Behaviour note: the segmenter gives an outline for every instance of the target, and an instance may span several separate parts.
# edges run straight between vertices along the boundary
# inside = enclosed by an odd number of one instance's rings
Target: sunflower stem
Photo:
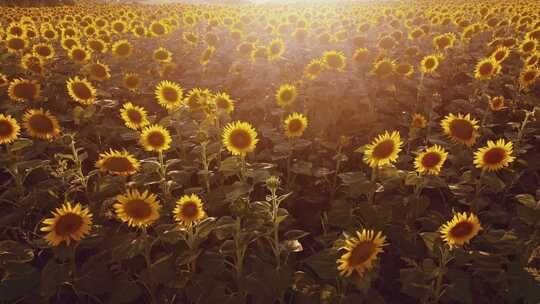
[[[518,132],[517,140],[517,144],[520,144],[522,139],[525,128],[529,120],[530,116],[533,113],[529,111],[526,111],[525,116],[521,124],[520,128]]]
[[[374,204],[374,199],[376,191],[376,180],[378,172],[378,166],[374,166],[373,168],[372,166],[371,183],[372,187],[373,187],[372,191],[370,191],[369,195],[368,200],[370,204]]]
[[[279,208],[279,201],[278,201],[275,188],[272,188],[271,191],[272,211],[273,233],[273,244],[272,249],[273,249],[276,261],[276,269],[279,269],[281,267],[280,252],[279,228],[278,214]]]
[[[159,165],[160,165],[159,169],[159,173],[161,181],[161,187],[163,192],[166,197],[169,197],[169,190],[167,185],[166,170],[167,169],[165,165],[164,160],[163,152],[160,150],[158,153]]]
[[[433,302],[431,303],[438,303],[444,292],[443,287],[443,282],[444,276],[446,272],[446,267],[449,260],[449,252],[446,246],[443,246],[440,250],[440,256],[439,265],[436,282],[435,283],[435,287],[433,297]]]
[[[290,150],[287,159],[287,177],[286,188],[289,189],[290,189],[291,179],[292,178],[291,173],[291,164],[292,158],[294,151],[294,139],[291,139],[290,142]]]
[[[77,277],[77,272],[76,255],[76,251],[78,244],[78,242],[74,242],[70,247],[70,263],[72,279],[75,281]]]
[[[246,162],[246,156],[245,154],[241,154],[241,181],[245,183],[247,181]]]
[[[208,195],[210,192],[210,188],[209,169],[209,164],[207,156],[207,142],[202,142],[204,143],[201,143],[201,159],[203,166],[206,191]]]
[[[476,180],[475,189],[475,199],[472,201],[471,210],[474,214],[475,213],[479,211],[478,200],[478,198],[481,193],[482,180],[485,174],[485,170],[482,170],[480,175],[478,179]]]
[[[152,243],[148,244],[149,236],[146,227],[142,227],[142,238],[146,244],[145,244],[143,253],[146,265],[147,270],[151,273],[152,264],[151,257]],[[154,290],[155,288],[154,284],[151,282],[149,282],[149,286],[147,288],[150,298],[150,303],[154,304],[157,303]]]
[[[341,169],[341,163],[342,147],[343,149],[341,142],[338,146],[337,154],[336,155],[337,157],[335,171],[332,182],[330,197],[330,202],[331,204],[335,196],[337,189],[337,181],[340,169]]]

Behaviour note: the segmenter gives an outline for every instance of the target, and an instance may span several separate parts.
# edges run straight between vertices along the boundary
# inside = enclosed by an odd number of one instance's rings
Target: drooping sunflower
[[[505,98],[502,96],[497,96],[489,100],[489,104],[490,108],[492,111],[500,111],[506,108],[507,108],[505,104]]]
[[[430,147],[416,157],[414,162],[414,166],[416,171],[422,174],[427,174],[438,175],[443,165],[447,158],[448,154],[441,146],[435,145]]]
[[[40,44],[35,44],[32,48],[34,54],[45,60],[47,60],[51,59],[55,56],[55,52],[53,47],[51,45],[44,43],[38,43]]]
[[[127,190],[125,194],[116,195],[116,202],[113,206],[116,214],[119,219],[132,227],[145,227],[150,225],[156,221],[161,216],[159,214],[161,207],[156,195],[148,191],[140,192],[137,189]]]
[[[285,45],[282,39],[278,38],[277,39],[273,39],[270,43],[268,47],[269,60],[274,60],[278,59],[282,56],[285,51]]]
[[[427,127],[427,120],[424,115],[423,115],[419,113],[415,113],[412,117],[411,122],[411,127],[414,128],[418,129],[422,129]]]
[[[153,51],[153,59],[159,63],[167,63],[172,61],[172,53],[166,49],[162,47],[161,47]]]
[[[20,132],[20,127],[16,120],[9,115],[0,114],[0,144],[8,144],[12,142],[19,136]]]
[[[181,226],[189,227],[198,222],[206,217],[206,214],[203,208],[203,203],[200,197],[194,193],[190,195],[184,195],[176,202],[176,206],[173,211],[174,218]]]
[[[470,146],[474,144],[478,136],[477,129],[479,128],[478,121],[472,118],[470,114],[463,115],[459,113],[455,115],[451,113],[441,121],[441,126],[443,129],[444,133],[448,136],[454,141]]]
[[[15,101],[22,102],[35,101],[39,98],[41,91],[40,85],[37,81],[19,78],[17,79],[13,79],[10,83],[8,87],[8,94],[10,98]]]
[[[395,131],[389,134],[387,130],[385,133],[380,135],[370,144],[366,145],[363,160],[371,167],[377,167],[392,163],[396,161],[401,150],[402,142],[399,132]]]
[[[120,111],[120,115],[126,126],[131,129],[136,130],[141,129],[149,124],[149,122],[147,118],[147,114],[146,110],[142,107],[135,105],[130,102],[126,102],[122,107]]]
[[[250,123],[237,121],[236,122],[232,122],[225,126],[222,137],[223,141],[223,144],[231,154],[236,155],[241,155],[243,156],[248,153],[254,151],[259,140],[257,138],[257,133]]]
[[[298,92],[296,86],[289,84],[282,84],[278,89],[276,93],[276,99],[277,103],[279,106],[284,108],[289,106],[293,104],[296,99],[298,95]]]
[[[95,63],[91,63],[85,66],[85,68],[86,72],[91,79],[98,81],[104,81],[110,78],[111,77],[110,70],[109,66],[98,61]]]
[[[379,78],[385,78],[391,75],[395,72],[396,68],[396,66],[395,61],[388,58],[380,58],[382,59],[376,61],[373,65],[372,69],[370,72],[370,74],[374,75]]]
[[[317,78],[325,69],[325,63],[320,59],[314,59],[305,67],[304,71],[304,75],[309,79],[313,80]]]
[[[474,157],[474,163],[476,168],[480,168],[487,171],[496,171],[508,166],[512,162],[516,159],[512,156],[513,150],[513,145],[511,141],[507,142],[506,143],[504,139],[500,139],[495,142],[490,140],[487,142],[487,146],[480,148],[475,152]]]
[[[57,137],[60,133],[60,127],[58,121],[55,116],[50,113],[49,111],[41,109],[30,109],[24,114],[23,119],[23,125],[30,136],[42,139],[51,140]]]
[[[214,96],[214,102],[218,110],[222,111],[228,114],[232,113],[234,109],[234,102],[227,93],[221,92],[223,93],[219,93]]]
[[[160,105],[169,110],[173,110],[181,105],[183,101],[183,88],[179,84],[169,81],[165,80],[160,82],[157,86],[155,90],[155,95]]]
[[[540,75],[540,69],[536,67],[525,67],[520,74],[519,79],[520,90],[521,89],[526,89],[528,88],[535,83],[537,79]]]
[[[137,172],[140,168],[140,164],[138,160],[131,154],[125,150],[121,151],[111,149],[104,153],[100,153],[99,159],[96,163],[96,167],[102,171],[113,175],[126,176],[131,175]]]
[[[89,105],[93,104],[96,98],[96,90],[90,82],[85,78],[80,78],[76,76],[72,78],[69,78],[66,84],[69,96],[75,101],[83,105]]]
[[[332,51],[327,51],[323,53],[322,59],[326,67],[330,70],[342,71],[345,69],[346,65],[346,57],[343,52],[334,50]]]
[[[482,228],[479,220],[477,216],[472,213],[468,214],[464,212],[455,214],[453,218],[445,224],[441,226],[440,231],[442,239],[452,248],[464,245],[477,235]]]
[[[141,82],[139,77],[138,74],[132,73],[126,73],[123,77],[123,84],[128,90],[132,91],[136,91],[138,88]]]
[[[169,131],[165,128],[159,125],[155,124],[154,125],[148,126],[143,129],[140,138],[140,142],[146,151],[162,152],[168,149],[172,140]]]
[[[500,63],[501,63],[508,58],[511,52],[511,51],[508,47],[502,46],[498,48],[492,53],[491,58]]]
[[[481,59],[477,64],[475,68],[475,72],[474,77],[479,80],[488,80],[500,73],[501,67],[500,63],[493,58],[492,57],[488,57],[488,58]]]
[[[89,234],[92,224],[92,215],[88,208],[84,207],[79,203],[75,203],[74,206],[68,201],[59,208],[56,208],[55,211],[52,211],[53,217],[45,219],[42,223],[45,225],[40,230],[47,233],[44,238],[52,246],[57,246],[64,241],[69,245],[71,241],[79,241],[87,235]]]
[[[284,128],[286,136],[290,138],[298,137],[302,136],[307,127],[308,123],[308,119],[302,114],[296,112],[291,114],[285,119],[284,124]]]
[[[113,55],[121,58],[125,58],[129,57],[132,53],[133,51],[133,47],[131,43],[127,40],[123,39],[123,40],[116,41],[112,46],[112,51]]]
[[[69,51],[69,55],[70,59],[76,63],[82,64],[88,62],[91,58],[91,51],[81,46],[73,46]]]
[[[440,63],[440,56],[431,54],[433,55],[428,55],[423,58],[421,62],[421,72],[425,74],[430,74],[434,73],[437,69]]]
[[[371,230],[362,229],[362,231],[357,231],[355,237],[351,237],[345,240],[345,244],[341,249],[347,250],[337,261],[337,268],[342,276],[349,277],[355,270],[360,277],[365,271],[371,269],[378,254],[384,252],[383,247],[387,245],[385,236],[379,230],[378,232]]]

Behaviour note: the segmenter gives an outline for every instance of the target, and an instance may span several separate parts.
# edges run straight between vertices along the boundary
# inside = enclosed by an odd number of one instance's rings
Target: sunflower
[[[203,208],[203,204],[201,198],[195,194],[189,195],[184,195],[176,202],[176,206],[173,211],[174,219],[178,222],[183,226],[189,227],[198,222],[206,217],[206,214]]]
[[[92,215],[88,208],[84,207],[79,203],[75,203],[74,207],[70,202],[66,202],[61,208],[56,208],[55,211],[52,211],[53,217],[45,219],[42,223],[46,225],[39,230],[44,232],[48,232],[44,238],[52,246],[57,246],[64,241],[69,245],[71,241],[79,241],[87,235],[89,234],[92,224]]]
[[[384,251],[383,247],[387,245],[385,236],[380,231],[378,232],[371,230],[362,229],[362,231],[356,231],[356,237],[350,237],[345,240],[345,246],[339,249],[345,249],[346,253],[341,256],[337,261],[337,268],[342,276],[349,277],[355,269],[358,275],[362,276],[365,271],[371,269],[378,254]]]
[[[513,145],[511,141],[507,142],[506,143],[504,139],[500,139],[495,142],[491,140],[487,142],[487,146],[480,148],[475,152],[474,157],[474,163],[476,168],[480,168],[487,171],[496,171],[508,166],[512,162],[516,159],[512,156],[513,150]]]
[[[81,46],[81,44],[79,40],[75,38],[62,38],[61,45],[64,50],[68,51],[73,48],[77,46]]]
[[[492,57],[488,57],[488,58],[481,59],[477,64],[475,68],[475,72],[474,77],[479,80],[488,80],[500,73],[501,68],[500,63],[493,58]]]
[[[83,48],[85,47],[79,46],[75,46],[69,50],[69,55],[70,59],[79,64],[85,63],[90,60],[91,56],[91,54],[90,50]]]
[[[365,48],[360,48],[356,49],[352,57],[352,59],[355,63],[359,64],[364,63],[366,62],[370,52],[367,48],[363,47]]]
[[[168,130],[161,126],[156,124],[154,125],[148,126],[143,129],[140,138],[140,142],[146,151],[150,151],[161,152],[168,149],[172,140]]]
[[[21,37],[9,35],[8,36],[5,40],[5,45],[10,53],[19,53],[23,51],[28,45],[28,41],[26,37]]]
[[[155,37],[159,37],[163,36],[169,32],[169,27],[161,20],[157,21],[153,21],[149,26],[148,29],[151,36]]]
[[[97,81],[104,81],[110,78],[111,77],[110,70],[109,66],[98,61],[95,63],[91,63],[85,66],[86,73],[88,74],[89,78],[90,78]]]
[[[374,75],[379,78],[385,78],[391,75],[395,72],[396,68],[396,66],[395,61],[387,58],[382,58],[374,63],[372,70],[369,72],[373,75]]]
[[[304,75],[309,79],[313,80],[317,78],[324,70],[325,68],[325,63],[320,59],[314,59],[305,67],[304,71]]]
[[[262,62],[269,58],[268,50],[266,47],[262,46],[256,46],[251,53],[251,58],[252,62]]]
[[[370,144],[366,145],[363,160],[371,167],[377,167],[392,163],[396,161],[401,150],[402,142],[399,132],[395,131],[389,134],[387,130],[385,133],[380,135]]]
[[[257,133],[250,123],[237,121],[228,124],[224,129],[222,137],[224,145],[231,154],[236,155],[241,155],[243,156],[247,153],[254,151],[259,140],[257,138]]]
[[[508,58],[511,52],[511,51],[508,47],[502,46],[501,46],[498,48],[492,53],[491,58],[500,63],[501,63]]]
[[[322,57],[322,60],[327,68],[331,70],[342,71],[345,69],[346,65],[346,58],[343,52],[333,50],[333,51],[325,51]]]
[[[502,96],[498,96],[493,98],[489,101],[489,103],[490,109],[493,111],[500,111],[508,107],[505,106],[505,98]]]
[[[519,78],[520,89],[525,89],[534,84],[539,76],[540,76],[540,69],[536,67],[525,67],[521,72]]]
[[[32,53],[26,53],[21,59],[21,66],[26,70],[41,75],[43,72],[43,59],[40,57]]]
[[[437,69],[439,65],[441,57],[437,55],[429,55],[424,57],[421,61],[421,69],[422,73],[426,74],[430,74],[434,73]]]
[[[518,47],[521,53],[526,55],[531,53],[537,50],[538,48],[538,41],[533,39],[526,39]]]
[[[412,117],[411,124],[409,125],[413,128],[420,129],[426,128],[427,126],[427,120],[424,115],[423,115],[419,113],[415,113]]]
[[[38,56],[43,59],[46,60],[52,59],[55,55],[55,53],[54,49],[51,45],[44,43],[39,43],[41,44],[36,44],[32,47],[33,53],[34,55]]]
[[[116,42],[112,45],[112,51],[113,55],[122,58],[126,58],[130,56],[133,51],[133,47],[130,42],[124,39]]]
[[[141,82],[139,77],[138,74],[132,73],[125,73],[123,77],[123,84],[128,90],[132,91],[136,91],[138,88]]]
[[[269,60],[275,60],[281,58],[281,57],[285,51],[285,45],[282,39],[278,38],[277,39],[273,39],[270,43],[268,47]]]
[[[214,102],[218,110],[222,111],[228,114],[232,113],[234,109],[234,102],[227,93],[219,93],[214,96]]]
[[[0,114],[0,144],[8,144],[12,142],[19,136],[20,130],[20,126],[14,118],[9,115]]]
[[[279,87],[279,88],[276,93],[276,99],[277,103],[279,106],[284,108],[293,104],[296,99],[298,95],[298,93],[297,88],[293,85],[288,84],[284,84]]]
[[[41,109],[30,109],[24,114],[23,119],[23,125],[31,137],[50,140],[56,137],[60,134],[60,128],[57,118],[48,111]]]
[[[399,63],[395,68],[395,72],[399,75],[403,77],[411,77],[414,72],[414,68],[411,64],[407,63]]]
[[[172,53],[166,49],[162,47],[161,47],[153,51],[153,59],[159,63],[167,63],[172,61]]]
[[[165,80],[160,82],[157,86],[155,90],[155,95],[160,105],[169,110],[173,110],[181,105],[183,101],[183,88],[179,84],[169,81]]]
[[[140,166],[139,161],[131,154],[125,150],[121,151],[114,150],[110,149],[108,152],[102,153],[101,152],[99,160],[96,163],[96,167],[102,171],[107,172],[113,175],[127,176],[135,173],[139,170]]]
[[[455,214],[453,218],[445,224],[441,226],[440,231],[442,239],[452,248],[464,245],[477,235],[482,228],[479,220],[477,216],[472,213],[468,214],[464,212]]]
[[[8,94],[11,99],[19,102],[34,101],[38,99],[40,95],[41,90],[40,85],[37,81],[19,78],[17,79],[13,79],[10,83],[8,87]]]
[[[75,101],[83,105],[90,105],[94,103],[96,96],[96,90],[90,82],[85,78],[79,78],[77,75],[73,78],[69,78],[66,84],[69,96]]]
[[[285,119],[284,126],[286,136],[290,138],[302,136],[308,124],[308,120],[303,114],[297,113],[296,112],[291,114]]]
[[[125,222],[132,227],[145,227],[150,225],[158,219],[159,219],[161,206],[157,198],[158,196],[147,191],[142,192],[142,193],[135,189],[131,190],[127,190],[125,194],[117,195],[116,198],[117,203],[113,205],[117,216],[121,221]]]
[[[125,21],[121,20],[117,20],[111,23],[111,30],[117,34],[122,34],[127,32],[128,30],[128,26]]]
[[[120,115],[123,120],[125,125],[129,128],[135,130],[140,129],[148,125],[149,123],[146,110],[142,107],[135,105],[130,102],[125,103],[120,111]]]
[[[448,154],[443,148],[437,145],[433,145],[435,146],[430,147],[416,157],[414,162],[414,166],[416,171],[422,174],[429,174],[438,175],[443,165],[447,158]]]
[[[477,120],[471,118],[470,114],[466,114],[464,117],[460,112],[456,115],[449,113],[441,122],[441,126],[445,134],[453,140],[464,144],[470,146],[474,144],[478,136],[477,129],[479,128]]]
[[[107,51],[108,50],[107,43],[103,40],[99,38],[93,38],[87,40],[87,47],[94,52],[99,53],[105,54]]]
[[[439,51],[444,51],[453,47],[456,39],[456,37],[454,33],[445,33],[434,37],[433,40],[434,47]]]

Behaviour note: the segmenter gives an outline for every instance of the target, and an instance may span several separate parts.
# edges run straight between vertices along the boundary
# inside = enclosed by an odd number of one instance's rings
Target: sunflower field
[[[540,303],[540,11],[540,2],[533,0],[417,0],[310,2],[299,4],[109,4],[92,0],[80,0],[69,6],[0,6],[0,303],[352,304],[363,303]]]

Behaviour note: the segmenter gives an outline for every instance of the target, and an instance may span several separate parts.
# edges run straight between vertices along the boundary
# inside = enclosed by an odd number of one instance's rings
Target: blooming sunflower
[[[140,142],[146,151],[162,152],[163,151],[169,149],[172,140],[169,131],[163,127],[159,125],[153,124],[155,125],[148,126],[143,129],[140,138]]]
[[[5,45],[10,53],[19,53],[23,51],[28,45],[28,39],[24,36],[22,37],[10,35],[8,35],[8,36],[5,40]]]
[[[40,95],[41,90],[40,85],[37,81],[19,78],[17,79],[13,79],[10,83],[8,87],[8,95],[12,100],[20,102],[34,101],[38,99]]]
[[[537,79],[540,75],[540,69],[536,67],[525,67],[520,74],[519,79],[519,84],[521,89],[526,89],[535,83]]]
[[[464,245],[477,235],[482,228],[479,220],[477,216],[472,213],[468,214],[464,212],[455,214],[453,218],[445,224],[441,226],[440,231],[442,239],[452,248]]]
[[[69,51],[69,55],[70,59],[79,64],[85,63],[89,61],[91,57],[91,51],[81,46],[73,46]]]
[[[225,126],[222,137],[224,145],[231,154],[236,155],[241,155],[243,156],[247,153],[254,151],[258,142],[257,133],[250,123],[237,121],[236,122],[232,122]]]
[[[120,115],[126,126],[131,129],[136,130],[140,129],[148,125],[149,123],[146,110],[142,107],[135,105],[130,102],[126,102],[122,107],[120,111]]]
[[[411,127],[413,128],[420,129],[427,127],[427,120],[424,115],[423,115],[419,113],[415,113],[412,117],[411,123]]]
[[[111,77],[110,70],[109,66],[98,61],[95,63],[91,63],[85,66],[85,68],[86,72],[91,79],[98,81],[104,81],[110,78]]]
[[[227,93],[219,93],[214,96],[214,102],[218,110],[222,111],[228,114],[232,113],[234,109],[234,102]]]
[[[373,75],[374,75],[379,78],[385,78],[391,75],[395,72],[396,68],[396,66],[395,61],[388,58],[381,58],[383,59],[377,60],[373,65],[373,69],[369,72]]]
[[[492,57],[488,57],[488,58],[481,59],[477,64],[475,68],[475,72],[474,77],[479,80],[488,80],[500,73],[501,67],[500,63],[493,58]]]
[[[284,127],[286,136],[290,138],[302,136],[308,124],[308,120],[303,114],[297,113],[296,112],[291,114],[285,119],[284,123]]]
[[[203,208],[203,204],[201,198],[195,194],[189,195],[184,195],[176,202],[176,206],[173,211],[174,219],[178,222],[183,226],[189,227],[198,222],[206,217],[206,214]]]
[[[123,84],[128,90],[132,91],[136,91],[138,88],[140,84],[140,79],[138,75],[134,73],[126,73],[123,77]]]
[[[322,57],[322,60],[327,68],[331,70],[342,71],[345,69],[346,65],[346,58],[343,52],[334,50],[332,51],[325,51]]]
[[[55,116],[54,116],[48,111],[41,109],[30,109],[24,114],[23,119],[23,125],[27,131],[30,136],[37,138],[51,140],[56,137],[60,134],[60,127],[58,122]]]
[[[439,65],[441,57],[437,55],[428,55],[424,57],[421,61],[421,69],[422,73],[426,74],[430,74],[434,73],[437,69]]]
[[[313,80],[317,78],[324,70],[325,68],[325,63],[320,59],[314,59],[305,67],[304,71],[304,75],[309,79]]]
[[[362,231],[356,231],[356,237],[351,237],[345,240],[345,245],[341,248],[347,251],[337,261],[337,268],[342,276],[349,277],[355,269],[358,275],[362,276],[365,271],[371,269],[378,254],[384,251],[383,247],[387,245],[385,236],[380,231],[378,232],[371,230],[362,229]]]
[[[107,52],[108,48],[107,43],[103,40],[99,38],[93,38],[87,40],[87,47],[94,52],[97,53],[105,54]]]
[[[476,168],[480,168],[487,171],[496,171],[508,166],[512,162],[516,159],[512,156],[513,150],[513,145],[511,141],[507,142],[506,143],[504,139],[500,139],[495,142],[491,140],[487,142],[487,146],[480,148],[475,152],[474,157],[474,163]]]
[[[414,68],[411,64],[407,63],[401,63],[396,66],[395,70],[397,74],[403,77],[411,77],[414,72]]]
[[[20,127],[16,120],[9,115],[0,114],[0,144],[8,144],[14,141],[18,136],[20,132]]]
[[[414,162],[414,166],[417,172],[424,174],[429,174],[438,175],[443,165],[447,158],[448,154],[441,146],[435,145],[430,147],[416,157]]]
[[[491,58],[500,63],[501,63],[508,58],[511,52],[511,51],[508,47],[502,46],[501,46],[498,48],[492,53]]]
[[[285,45],[282,39],[278,38],[277,39],[273,39],[270,43],[268,47],[269,60],[274,60],[278,59],[282,56],[285,51]]]
[[[490,109],[493,111],[500,111],[508,107],[505,106],[505,98],[502,96],[498,96],[493,98],[489,101],[489,103]]]
[[[40,57],[32,53],[26,53],[21,59],[21,66],[26,70],[41,75],[43,72],[43,59]]]
[[[90,105],[94,103],[96,96],[96,90],[90,82],[85,78],[79,78],[77,75],[73,78],[69,78],[66,83],[67,88],[69,96],[75,101],[83,105]]]
[[[521,53],[526,55],[531,53],[537,50],[538,48],[538,41],[533,39],[526,39],[518,47]]]
[[[40,44],[35,44],[32,48],[34,54],[45,60],[47,60],[51,59],[55,56],[55,52],[53,47],[51,45],[44,43],[38,43]]]
[[[479,128],[477,120],[471,118],[470,114],[466,114],[464,117],[460,112],[456,115],[449,113],[441,122],[441,126],[445,134],[453,140],[464,144],[470,146],[474,144],[478,136],[477,129]]]
[[[282,84],[278,89],[276,93],[276,99],[277,103],[279,106],[284,108],[289,106],[293,104],[296,99],[298,95],[298,93],[297,89],[294,85],[288,84]]]
[[[113,55],[122,58],[126,58],[130,56],[131,55],[133,51],[133,47],[130,42],[124,39],[116,42],[112,45],[112,51]]]
[[[172,53],[166,49],[162,47],[161,47],[153,51],[153,59],[159,63],[167,63],[172,61]]]
[[[169,110],[172,110],[178,107],[182,104],[183,88],[179,84],[169,81],[165,80],[160,82],[157,86],[155,90],[155,95],[160,105]]]
[[[127,190],[125,194],[117,195],[116,198],[117,203],[113,205],[117,216],[121,221],[125,222],[132,227],[145,227],[150,225],[158,219],[159,219],[161,206],[156,195],[149,192],[148,191],[140,192],[136,189]]]
[[[403,143],[400,136],[399,132],[395,131],[389,134],[387,130],[385,133],[380,135],[370,144],[366,145],[365,152],[363,160],[371,167],[377,167],[395,162],[397,159]]]
[[[121,151],[113,150],[111,149],[107,152],[100,154],[99,159],[96,163],[96,167],[102,171],[107,172],[113,175],[127,176],[135,173],[140,169],[140,164],[138,160],[131,154],[125,150]]]
[[[92,215],[88,208],[84,207],[79,203],[75,203],[74,206],[68,201],[59,208],[56,208],[55,211],[52,211],[53,217],[43,220],[44,228],[43,226],[40,230],[47,233],[44,238],[52,246],[57,246],[64,241],[69,245],[71,241],[79,241],[87,235],[89,234],[92,224]]]

